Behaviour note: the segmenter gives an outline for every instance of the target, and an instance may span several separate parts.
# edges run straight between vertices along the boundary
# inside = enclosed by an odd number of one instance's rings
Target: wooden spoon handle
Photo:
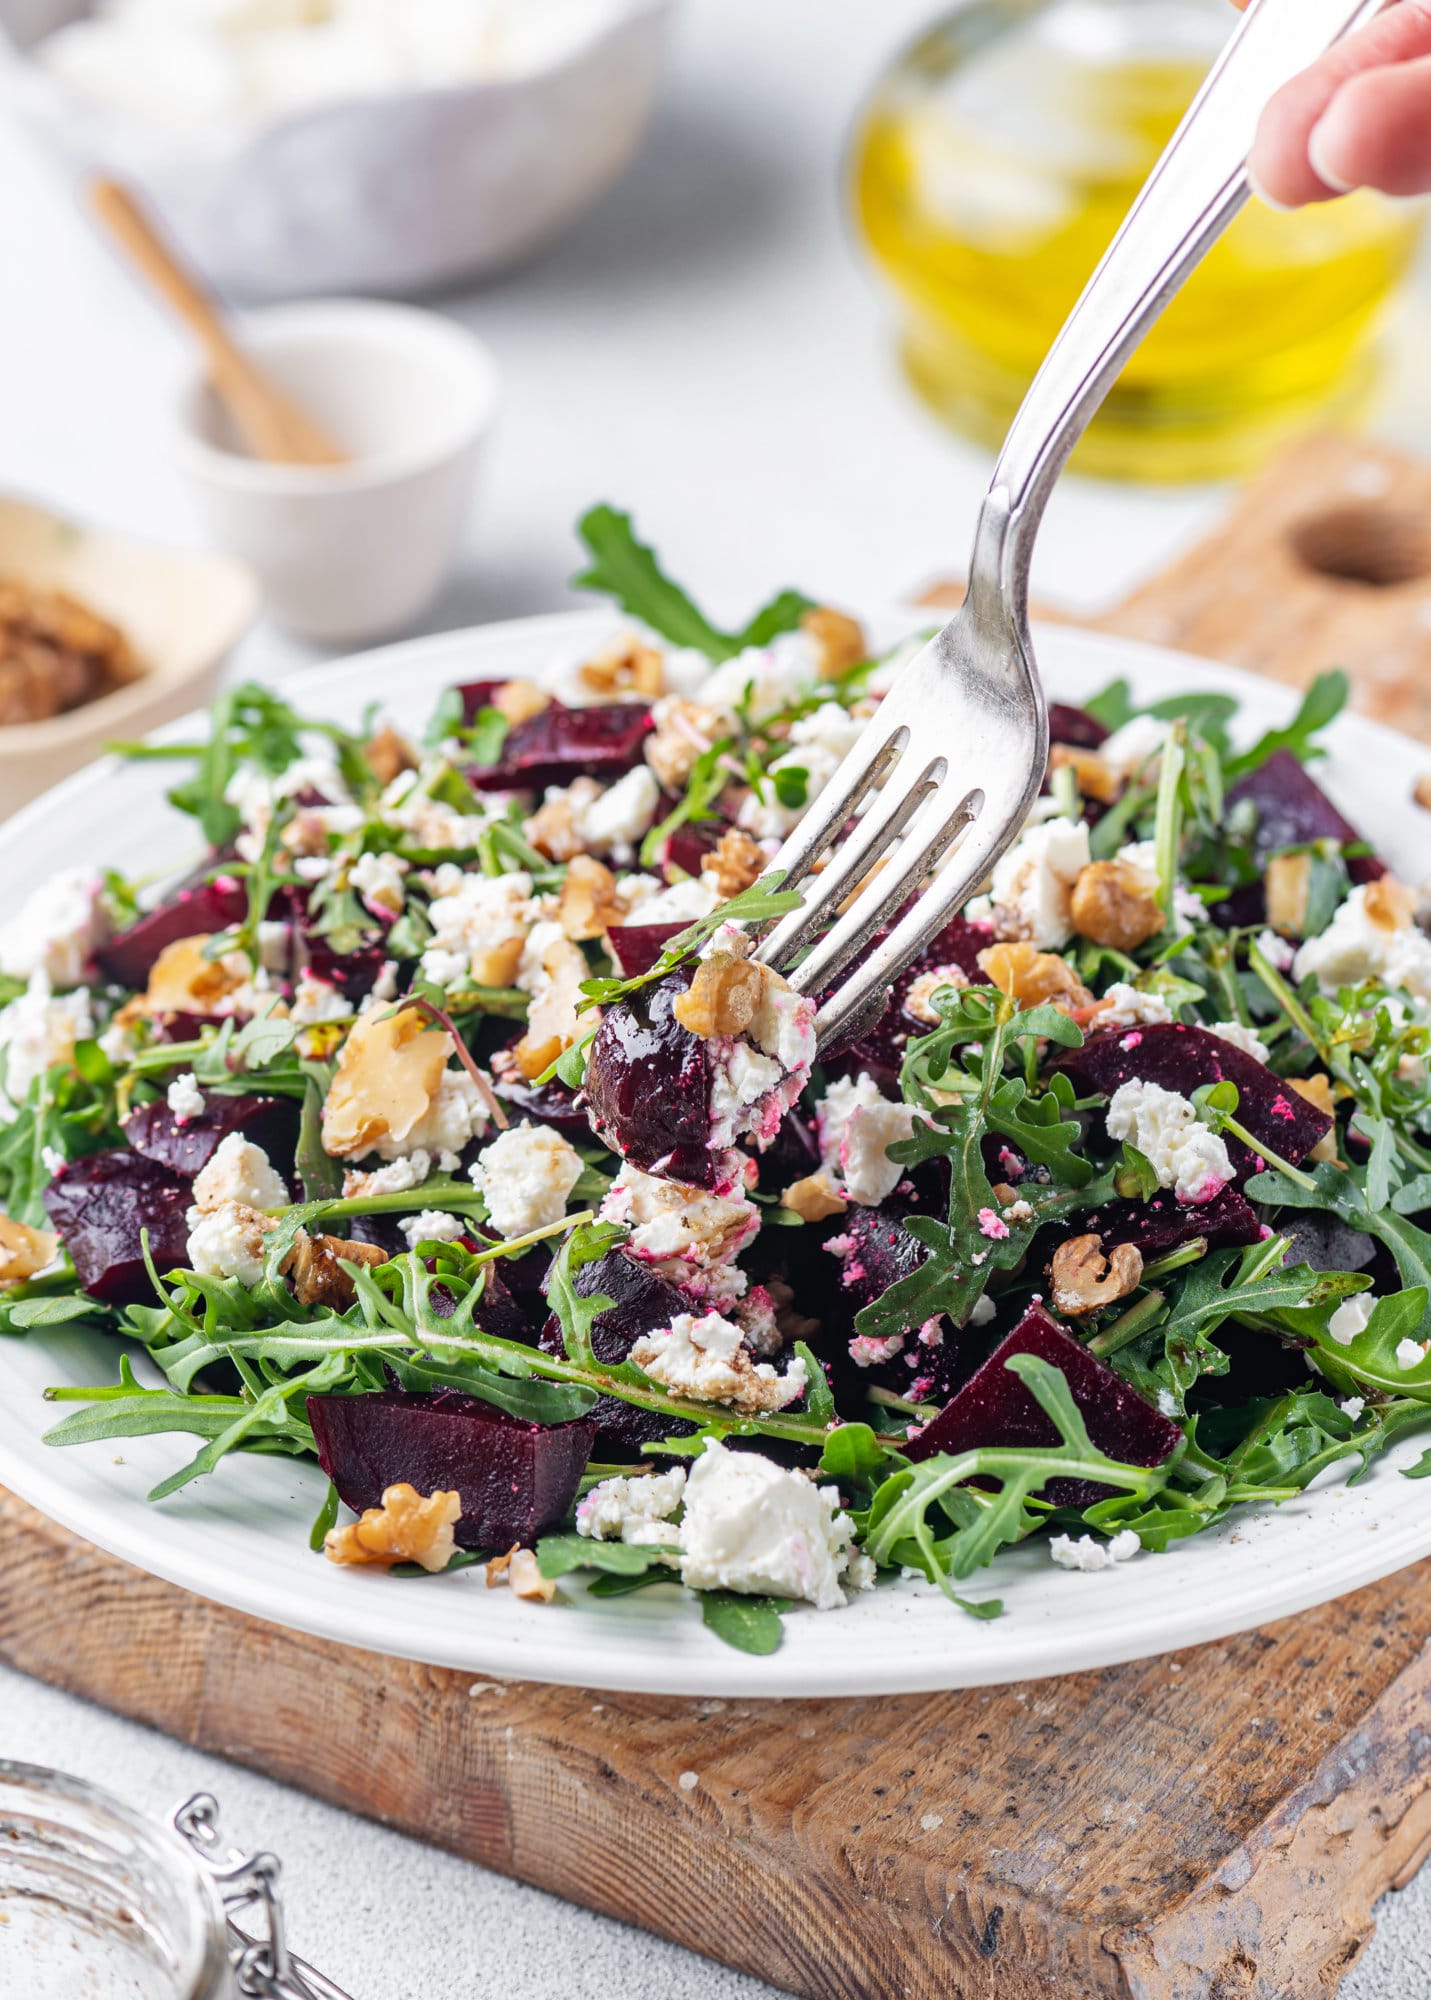
[[[200,282],[181,262],[127,189],[109,178],[92,181],[89,192],[95,213],[141,274],[191,329],[205,352],[213,387],[227,406],[246,447],[256,457],[278,463],[339,464],[348,456],[328,434],[242,350]]]

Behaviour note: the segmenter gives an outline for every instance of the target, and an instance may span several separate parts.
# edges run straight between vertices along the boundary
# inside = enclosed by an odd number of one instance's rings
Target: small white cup
[[[365,301],[335,300],[277,308],[244,318],[242,336],[249,349],[352,456],[336,467],[276,465],[245,456],[224,408],[202,375],[189,381],[180,404],[179,458],[213,541],[257,570],[272,617],[298,637],[324,644],[362,644],[392,635],[410,624],[432,600],[450,567],[463,521],[479,450],[492,425],[497,399],[497,372],[486,346],[454,323],[414,307]]]

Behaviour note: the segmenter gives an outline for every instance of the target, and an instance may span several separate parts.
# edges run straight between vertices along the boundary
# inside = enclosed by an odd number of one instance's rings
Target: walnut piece
[[[363,748],[365,760],[379,782],[385,786],[392,783],[402,772],[418,769],[420,760],[414,747],[389,723],[385,723]]]
[[[616,876],[606,865],[588,855],[577,855],[572,860],[556,906],[555,917],[567,939],[578,942],[602,936],[611,926],[622,924],[628,907],[618,892]]]
[[[33,1277],[54,1260],[59,1244],[59,1237],[52,1232],[34,1228],[0,1213],[0,1285],[6,1285]]]
[[[781,1198],[783,1206],[797,1214],[807,1223],[813,1223],[846,1212],[848,1204],[836,1190],[828,1174],[823,1171],[819,1171],[793,1183],[786,1188]]]
[[[1367,916],[1378,928],[1391,931],[1405,928],[1413,923],[1416,910],[1416,897],[1414,891],[1391,875],[1385,875],[1367,884],[1364,902]]]
[[[1092,942],[1128,953],[1163,929],[1164,917],[1156,892],[1142,871],[1121,860],[1094,861],[1081,870],[1071,894],[1070,913],[1075,931]]]
[[[370,1267],[388,1261],[388,1253],[377,1245],[352,1241],[324,1234],[313,1236],[300,1229],[288,1255],[279,1269],[290,1281],[299,1304],[325,1306],[344,1311],[356,1299],[356,1288],[351,1275],[341,1267],[340,1259]]]
[[[330,1529],[324,1539],[324,1554],[336,1564],[389,1566],[398,1562],[414,1561],[430,1573],[443,1571],[456,1549],[454,1529],[463,1507],[459,1492],[438,1490],[425,1499],[406,1482],[387,1487],[380,1508],[365,1510],[358,1521]]]
[[[161,951],[151,970],[144,996],[128,1004],[141,1014],[184,1012],[206,1015],[252,978],[252,967],[245,953],[229,952],[218,958],[205,957],[205,948],[211,940],[205,933],[173,941]]]
[[[588,976],[587,962],[578,945],[563,937],[553,940],[542,955],[540,975],[536,981],[525,1033],[514,1049],[515,1064],[525,1079],[534,1080],[595,1022],[594,1012],[583,1009],[580,987]]]
[[[1310,885],[1310,854],[1299,853],[1273,855],[1264,873],[1264,890],[1268,926],[1280,934],[1301,938],[1305,924]]]
[[[587,808],[601,795],[602,787],[596,780],[588,777],[578,777],[571,785],[545,801],[525,823],[524,831],[526,839],[549,859],[559,863],[569,862],[584,850],[585,842],[581,827],[581,818]]]
[[[491,705],[512,726],[544,712],[551,704],[551,696],[536,683],[528,679],[518,677],[504,682],[494,690]]]
[[[1030,942],[998,943],[979,952],[978,964],[993,985],[1024,1007],[1050,1003],[1062,1006],[1066,1011],[1091,1005],[1093,997],[1070,965],[1058,954],[1039,952]]]
[[[1431,811],[1431,774],[1424,774],[1415,781],[1412,794],[1414,803],[1425,810]]]
[[[579,669],[578,678],[587,689],[599,696],[611,697],[636,693],[647,700],[661,696],[664,686],[662,654],[633,634],[628,634],[589,660]]]
[[[1084,1317],[1130,1294],[1142,1278],[1143,1256],[1135,1244],[1119,1243],[1106,1256],[1100,1236],[1094,1232],[1066,1240],[1056,1248],[1048,1271],[1052,1282],[1052,1302],[1056,1311],[1071,1318]]]
[[[552,1602],[556,1594],[555,1581],[542,1576],[535,1554],[519,1545],[514,1545],[503,1555],[490,1559],[485,1566],[486,1586],[490,1589],[506,1584],[517,1597],[531,1601]]]
[[[1111,805],[1120,795],[1123,786],[1119,775],[1096,750],[1055,743],[1051,746],[1049,759],[1050,769],[1072,768],[1080,793],[1084,798]]]
[[[950,964],[937,967],[921,974],[911,983],[903,1003],[905,1012],[922,1025],[934,1027],[940,1024],[941,1016],[933,1004],[933,995],[941,989],[960,989],[968,986],[970,980],[960,965]]]
[[[819,655],[820,678],[831,679],[869,657],[867,641],[859,621],[829,606],[815,606],[801,615],[800,627],[814,642]]]
[[[764,852],[749,833],[737,827],[730,827],[702,864],[702,879],[712,884],[722,900],[728,900],[756,882],[765,870],[766,860]]]
[[[685,788],[695,761],[726,731],[726,724],[719,711],[707,705],[681,697],[667,696],[656,703],[652,713],[653,727],[643,746],[644,759],[666,792],[678,793]]]
[[[690,987],[673,1001],[673,1012],[678,1022],[700,1038],[738,1036],[750,1027],[763,1006],[769,973],[762,964],[725,952],[716,952],[699,964]]]
[[[322,1109],[322,1143],[331,1156],[359,1158],[387,1136],[400,1145],[425,1116],[436,1093],[452,1047],[446,1031],[429,1026],[425,1017],[416,1007],[404,1007],[394,1015],[380,1008],[357,1018],[340,1053],[337,1070]]]
[[[1313,1072],[1306,1077],[1286,1079],[1295,1093],[1329,1116],[1335,1116],[1336,1101],[1330,1079],[1324,1072]],[[1309,1156],[1312,1161],[1338,1162],[1336,1129],[1334,1125],[1316,1144]]]

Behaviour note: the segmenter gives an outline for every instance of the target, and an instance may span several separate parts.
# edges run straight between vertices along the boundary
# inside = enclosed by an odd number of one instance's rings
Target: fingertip
[[[1323,117],[1313,129],[1307,141],[1308,160],[1313,171],[1321,182],[1336,195],[1350,193],[1357,183],[1340,161],[1338,120],[1330,113]]]

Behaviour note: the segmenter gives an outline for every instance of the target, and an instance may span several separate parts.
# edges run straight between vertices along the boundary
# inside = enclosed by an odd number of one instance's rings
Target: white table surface
[[[536,265],[443,305],[493,344],[506,385],[502,421],[456,577],[425,624],[431,630],[558,607],[578,558],[569,523],[594,498],[635,508],[644,532],[721,617],[739,617],[768,588],[789,582],[836,600],[885,597],[963,558],[988,461],[934,428],[902,384],[893,361],[887,309],[854,249],[837,190],[842,150],[862,87],[930,8],[920,0],[687,0],[662,110],[643,157],[599,208]],[[284,1858],[296,1945],[362,2000],[501,1995],[506,2000],[634,1994],[725,2000],[770,1990],[671,1947],[420,1846],[0,1670],[0,1752],[80,1772],[157,1811],[199,1787],[218,1791],[235,1838],[274,1847]],[[47,168],[0,125],[0,266],[7,274],[0,326],[0,483],[110,524],[190,543],[198,533],[168,459],[166,427],[183,350],[91,238]],[[1036,589],[1083,608],[1117,595],[1211,521],[1223,497],[1212,490],[1136,491],[1068,481],[1053,505],[1040,547]],[[1382,1905],[1375,1942],[1342,1990],[1347,2000],[1422,2000],[1431,1984],[1431,1870]],[[1400,442],[1431,447],[1431,391],[1408,365],[1377,427]],[[242,647],[237,668],[260,676],[300,669],[312,655],[261,625]]]

